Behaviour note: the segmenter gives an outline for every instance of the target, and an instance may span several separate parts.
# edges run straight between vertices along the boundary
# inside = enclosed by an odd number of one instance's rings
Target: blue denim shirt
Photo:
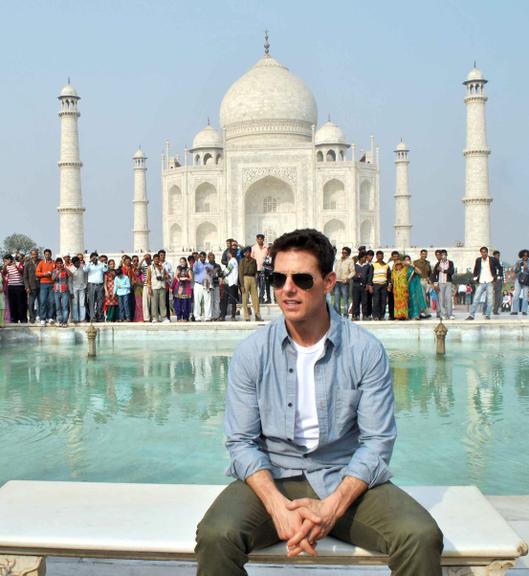
[[[260,470],[269,469],[275,479],[304,475],[321,499],[334,492],[345,476],[353,476],[362,480],[372,487],[390,479],[389,463],[396,435],[392,382],[386,353],[380,341],[364,329],[339,315],[330,308],[330,329],[327,336],[324,355],[315,365],[316,402],[319,425],[319,444],[312,452],[294,442],[297,383],[296,372],[297,353],[288,334],[283,316],[239,343],[230,363],[226,400],[225,430],[231,462],[226,474],[242,480]]]

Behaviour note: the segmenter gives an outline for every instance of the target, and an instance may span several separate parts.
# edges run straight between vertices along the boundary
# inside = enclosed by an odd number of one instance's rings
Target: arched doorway
[[[273,230],[280,234],[295,229],[294,195],[290,186],[285,182],[275,177],[268,176],[251,185],[246,192],[245,199],[245,243],[254,243],[256,234],[261,233],[265,230]]]
[[[345,194],[343,182],[336,179],[332,179],[324,185],[323,192],[323,210],[335,210],[341,211],[345,210]]]
[[[345,226],[343,222],[337,219],[333,219],[325,224],[324,229],[324,233],[329,239],[331,243],[335,246],[345,243]]]
[[[219,246],[218,241],[217,227],[213,224],[209,222],[203,222],[197,227],[196,232],[196,250],[202,251],[217,250]]]
[[[371,246],[372,242],[372,226],[370,221],[366,220],[361,224],[360,231],[360,244],[368,246]]]
[[[372,187],[370,181],[365,180],[361,183],[360,190],[360,210],[368,211],[371,210],[372,200]]]
[[[182,231],[181,227],[177,224],[173,224],[170,229],[170,247],[172,251],[178,251],[182,249]]]
[[[205,182],[198,186],[195,192],[195,210],[197,213],[204,212],[217,212],[217,192],[215,187],[211,183]]]

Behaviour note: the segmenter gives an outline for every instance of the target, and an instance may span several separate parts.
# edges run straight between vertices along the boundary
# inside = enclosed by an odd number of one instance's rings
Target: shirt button
[[[291,438],[287,438],[287,441],[291,442],[293,440]]]
[[[292,402],[289,402],[288,405],[288,407],[292,407],[293,406]]]
[[[294,369],[293,371],[293,368],[290,368],[289,371],[289,373],[293,373]]]
[[[303,458],[308,458],[309,455],[307,454],[303,454]]]

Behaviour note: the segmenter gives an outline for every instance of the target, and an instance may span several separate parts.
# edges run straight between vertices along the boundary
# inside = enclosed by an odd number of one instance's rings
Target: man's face
[[[231,245],[231,249],[237,251],[238,247],[238,243],[237,242],[233,242]]]
[[[367,262],[371,263],[373,259],[373,254],[367,254],[366,257]]]
[[[483,248],[480,251],[480,252],[482,259],[486,259],[488,255],[488,250],[487,250]]]
[[[226,246],[227,248],[231,248],[231,242],[230,240],[226,240]]]
[[[99,259],[101,263],[107,264],[108,260],[106,256],[101,256]]]
[[[322,312],[326,305],[325,295],[331,292],[335,284],[335,274],[332,272],[323,278],[318,265],[318,260],[312,253],[301,250],[290,250],[284,252],[280,252],[275,256],[274,271],[288,275],[283,287],[275,290],[276,300],[287,321],[295,323],[309,320]],[[295,273],[310,273],[314,280],[314,286],[309,290],[304,290],[296,286],[291,275]]]
[[[444,261],[448,260],[447,259],[447,253],[444,253],[444,251],[441,255],[441,259]]]
[[[420,259],[425,260],[426,260],[428,253],[427,255],[427,251],[424,250],[420,252]]]
[[[436,258],[440,261],[442,259],[442,255],[441,252],[436,251],[435,254]]]
[[[208,261],[210,264],[214,264],[215,262],[215,257],[213,253],[209,253],[211,254],[208,254]]]
[[[204,254],[200,254],[200,256],[199,257],[201,262],[204,263],[205,263],[206,257]]]
[[[45,259],[48,261],[51,259],[51,252],[47,251],[45,251],[44,254]]]
[[[349,255],[347,251],[346,250],[342,250],[341,256],[343,260],[347,259]]]
[[[147,265],[150,265],[151,263],[151,255],[149,254],[146,255],[145,256],[145,263],[146,261]]]
[[[160,263],[160,259],[158,255],[155,255],[153,258],[153,260],[154,264],[158,266]]]
[[[376,258],[377,262],[381,263],[382,261],[383,263],[383,259],[384,255],[382,253],[378,253],[377,255],[376,253]]]
[[[71,265],[71,258],[69,256],[65,256],[64,258],[64,262],[65,266],[67,266]]]
[[[38,259],[38,255],[37,251],[33,250],[31,252],[31,257],[33,261],[36,261]]]
[[[159,255],[159,259],[161,263],[165,262],[165,255],[162,251]]]
[[[82,263],[78,260],[76,260],[73,265],[74,265],[75,268],[79,268],[81,264]]]
[[[391,259],[395,262],[399,260],[399,254],[392,254]]]
[[[257,237],[256,239],[257,241],[257,243],[261,248],[264,244],[264,238],[260,237]]]
[[[96,264],[98,259],[99,258],[95,255],[90,258],[90,259],[93,264]]]
[[[64,266],[64,263],[62,262],[56,262],[56,267],[58,270],[62,270]]]

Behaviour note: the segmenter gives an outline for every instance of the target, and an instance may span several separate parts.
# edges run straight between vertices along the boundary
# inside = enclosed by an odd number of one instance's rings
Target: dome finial
[[[207,120],[207,124],[208,126],[212,125],[210,123],[210,118],[208,115]]]
[[[70,85],[71,84],[70,80],[70,76],[68,76],[67,80],[67,84]]]
[[[474,68],[477,68],[476,60],[474,60]]]
[[[328,113],[328,122],[332,121],[331,120],[331,115],[332,114]]]
[[[264,46],[265,50],[265,55],[268,56],[269,56],[270,50],[270,45],[269,41],[268,30],[265,30],[265,42]]]

